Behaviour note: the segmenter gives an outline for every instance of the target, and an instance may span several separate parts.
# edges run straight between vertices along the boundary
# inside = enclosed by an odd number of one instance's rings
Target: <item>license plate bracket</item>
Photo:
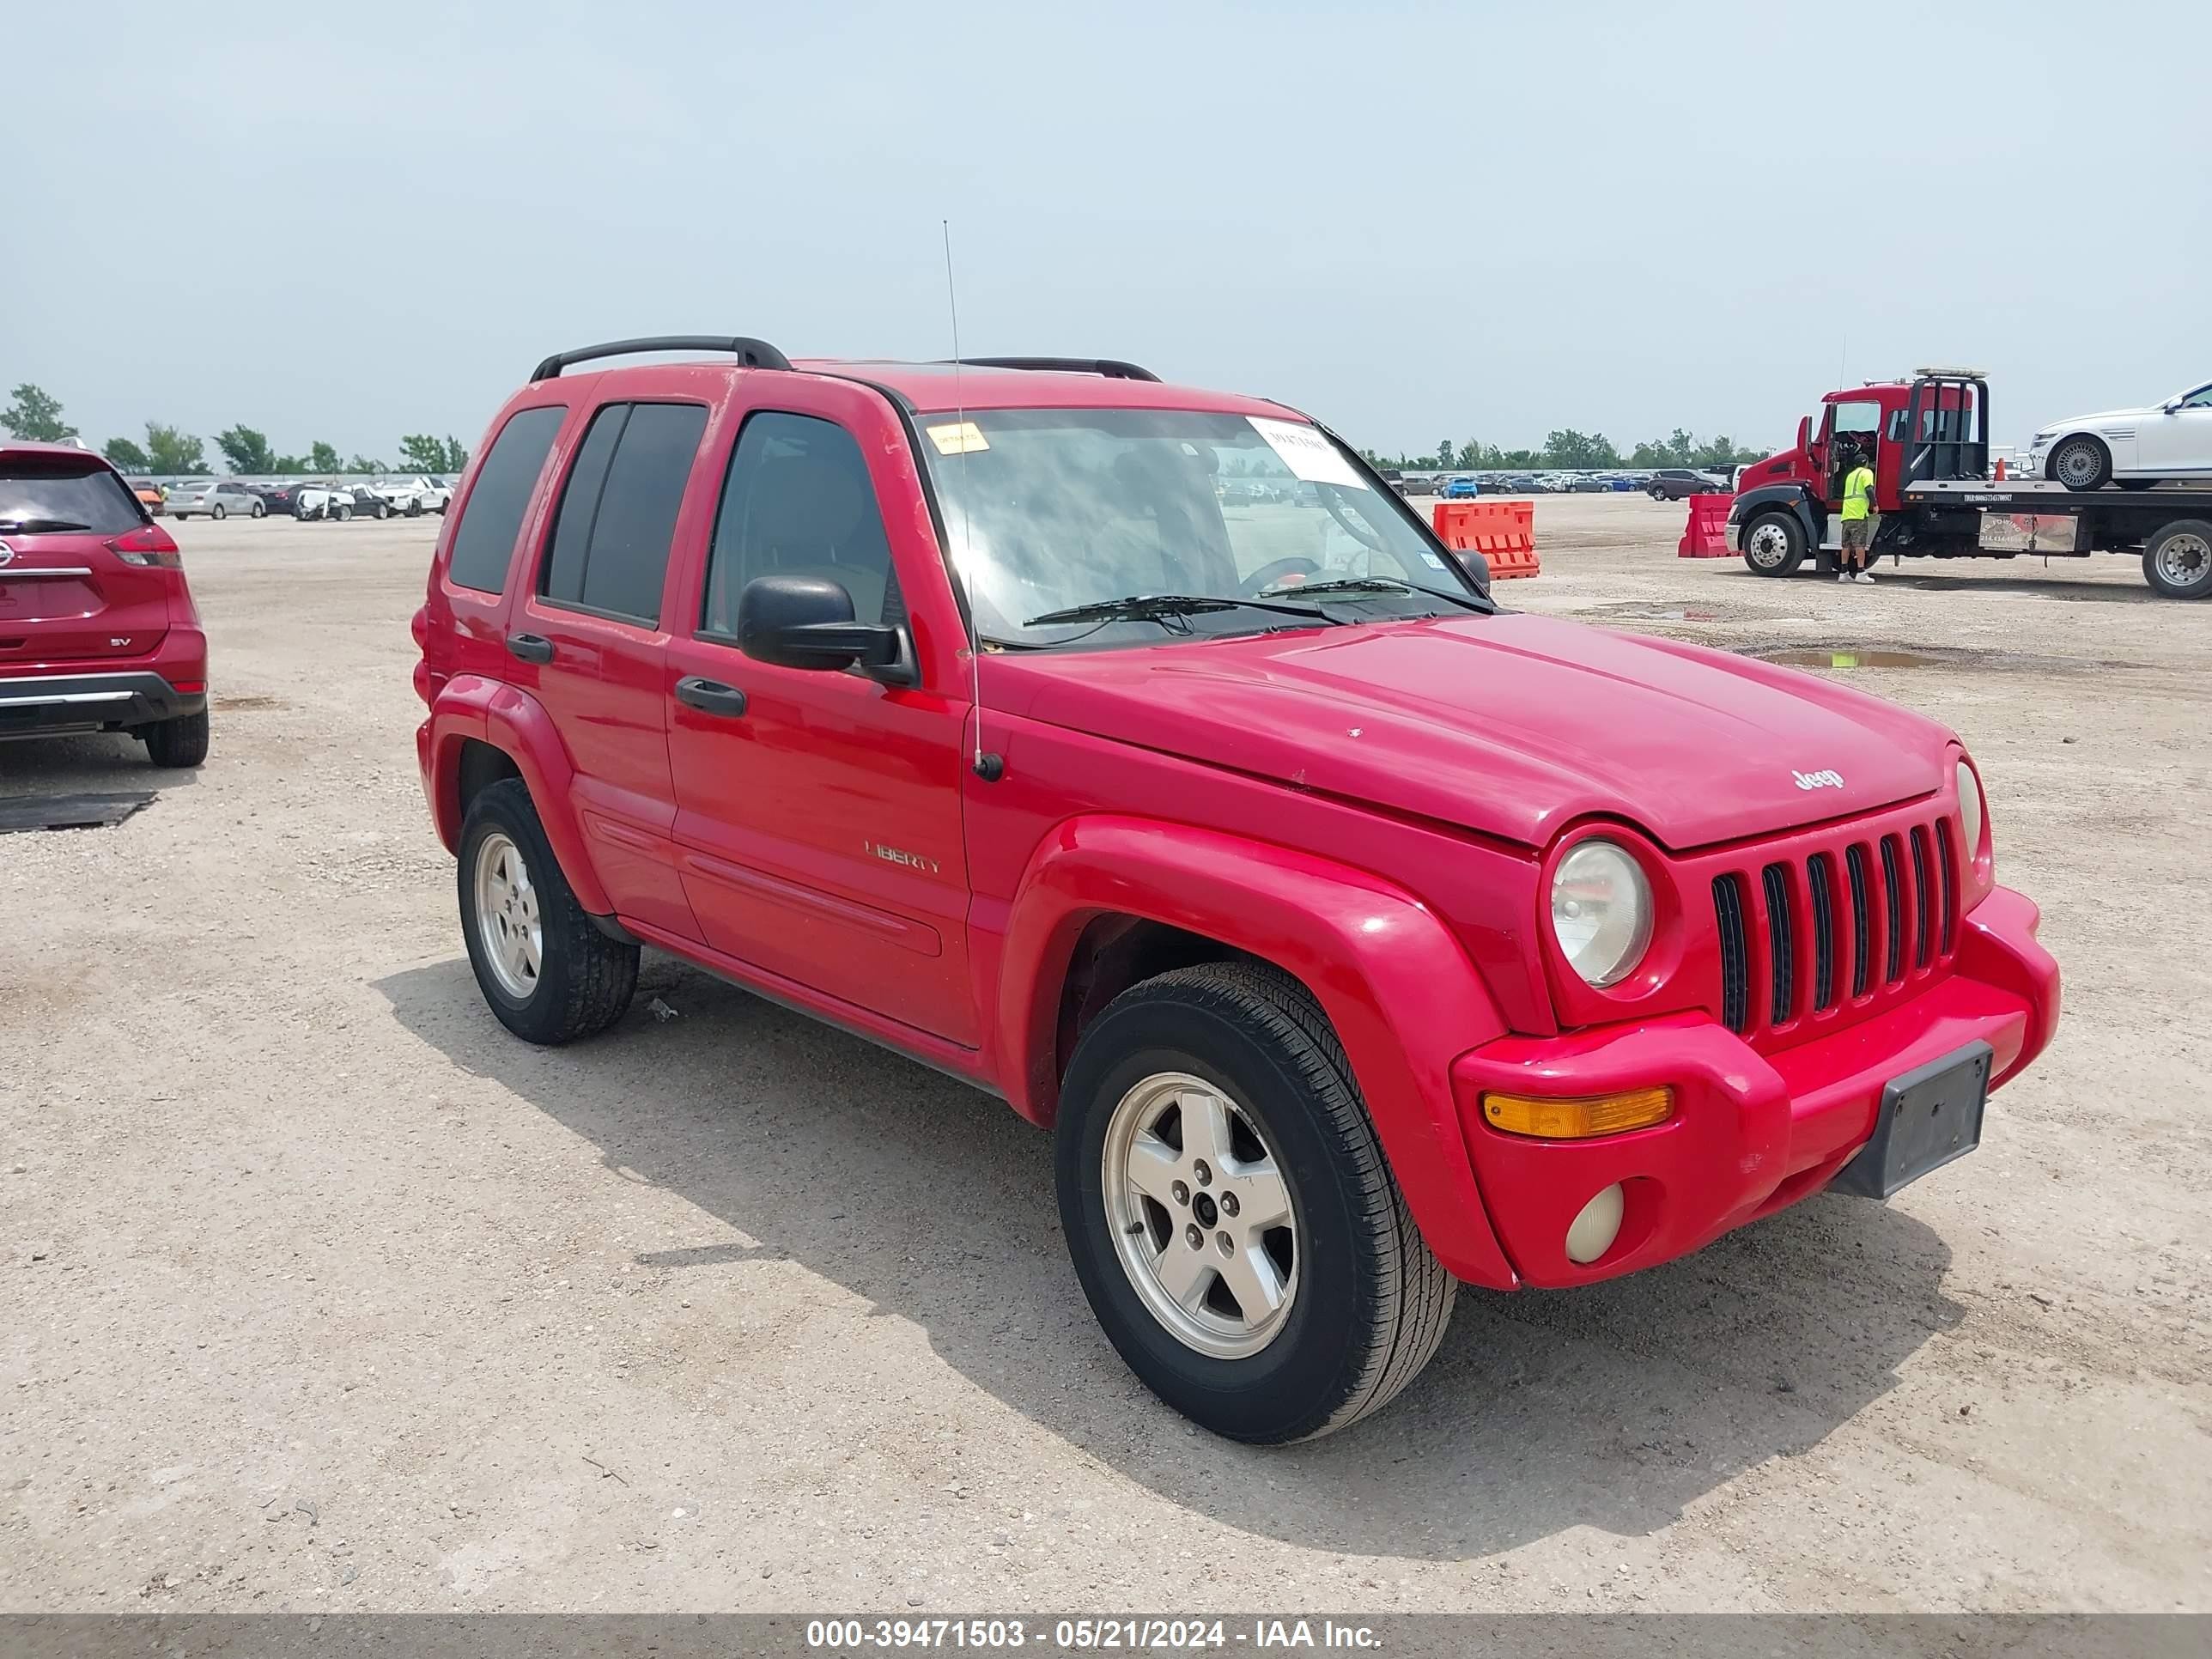
[[[1917,1179],[1978,1147],[1993,1061],[1993,1050],[1988,1042],[1978,1041],[1889,1081],[1884,1087],[1874,1133],[1863,1147],[1831,1182],[1831,1190],[1884,1200]]]

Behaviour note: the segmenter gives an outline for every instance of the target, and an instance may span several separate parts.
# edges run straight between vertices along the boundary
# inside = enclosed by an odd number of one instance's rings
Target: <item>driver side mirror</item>
[[[913,684],[915,675],[904,632],[891,626],[857,622],[850,593],[841,583],[823,578],[779,575],[758,577],[746,584],[739,597],[736,629],[739,648],[750,658],[775,665],[803,670],[838,671],[858,667],[890,684]]]

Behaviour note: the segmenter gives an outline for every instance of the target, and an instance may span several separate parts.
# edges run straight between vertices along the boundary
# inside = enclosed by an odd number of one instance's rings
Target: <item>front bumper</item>
[[[1738,555],[1741,552],[1741,526],[1731,516],[1724,529],[1724,544],[1729,552]]]
[[[37,737],[146,725],[200,713],[207,707],[204,680],[196,691],[184,691],[161,674],[148,670],[0,678],[0,738]]]
[[[1607,1279],[1673,1259],[1824,1188],[1871,1136],[1886,1083],[1978,1039],[1993,1049],[1992,1090],[2018,1073],[2046,1045],[2059,1013],[2058,969],[2035,939],[2039,912],[2025,896],[1999,887],[1964,918],[1955,971],[1917,996],[1850,1026],[1790,1048],[1763,1054],[1706,1015],[1694,1012],[1547,1038],[1508,1036],[1464,1054],[1453,1066],[1453,1091],[1485,1205],[1500,1243],[1524,1282],[1559,1287]],[[1652,1128],[1583,1141],[1548,1141],[1503,1133],[1484,1121],[1480,1099],[1486,1090],[1563,1098],[1662,1085],[1676,1089],[1675,1115]],[[1624,1215],[1615,1242],[1596,1261],[1578,1265],[1565,1251],[1568,1226],[1593,1196],[1616,1182],[1624,1187]]]

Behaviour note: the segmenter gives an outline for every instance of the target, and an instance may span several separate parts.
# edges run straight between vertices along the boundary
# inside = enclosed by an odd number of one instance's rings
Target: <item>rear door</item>
[[[710,410],[703,402],[669,400],[606,403],[594,411],[575,445],[532,582],[509,618],[508,650],[516,658],[515,682],[532,685],[559,729],[576,772],[573,799],[593,863],[619,915],[690,939],[699,936],[677,870],[672,830],[676,808],[666,732],[665,668],[668,637],[660,617],[666,568]]]
[[[143,509],[120,477],[96,457],[0,449],[0,669],[10,665],[142,655],[156,647],[167,629],[171,572],[126,563],[108,544],[147,522]]]

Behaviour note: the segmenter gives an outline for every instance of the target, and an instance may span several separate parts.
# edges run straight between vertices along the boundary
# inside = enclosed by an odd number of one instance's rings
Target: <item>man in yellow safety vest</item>
[[[1876,517],[1871,507],[1875,479],[1867,454],[1860,452],[1844,481],[1838,582],[1872,583],[1875,580],[1867,568]]]

